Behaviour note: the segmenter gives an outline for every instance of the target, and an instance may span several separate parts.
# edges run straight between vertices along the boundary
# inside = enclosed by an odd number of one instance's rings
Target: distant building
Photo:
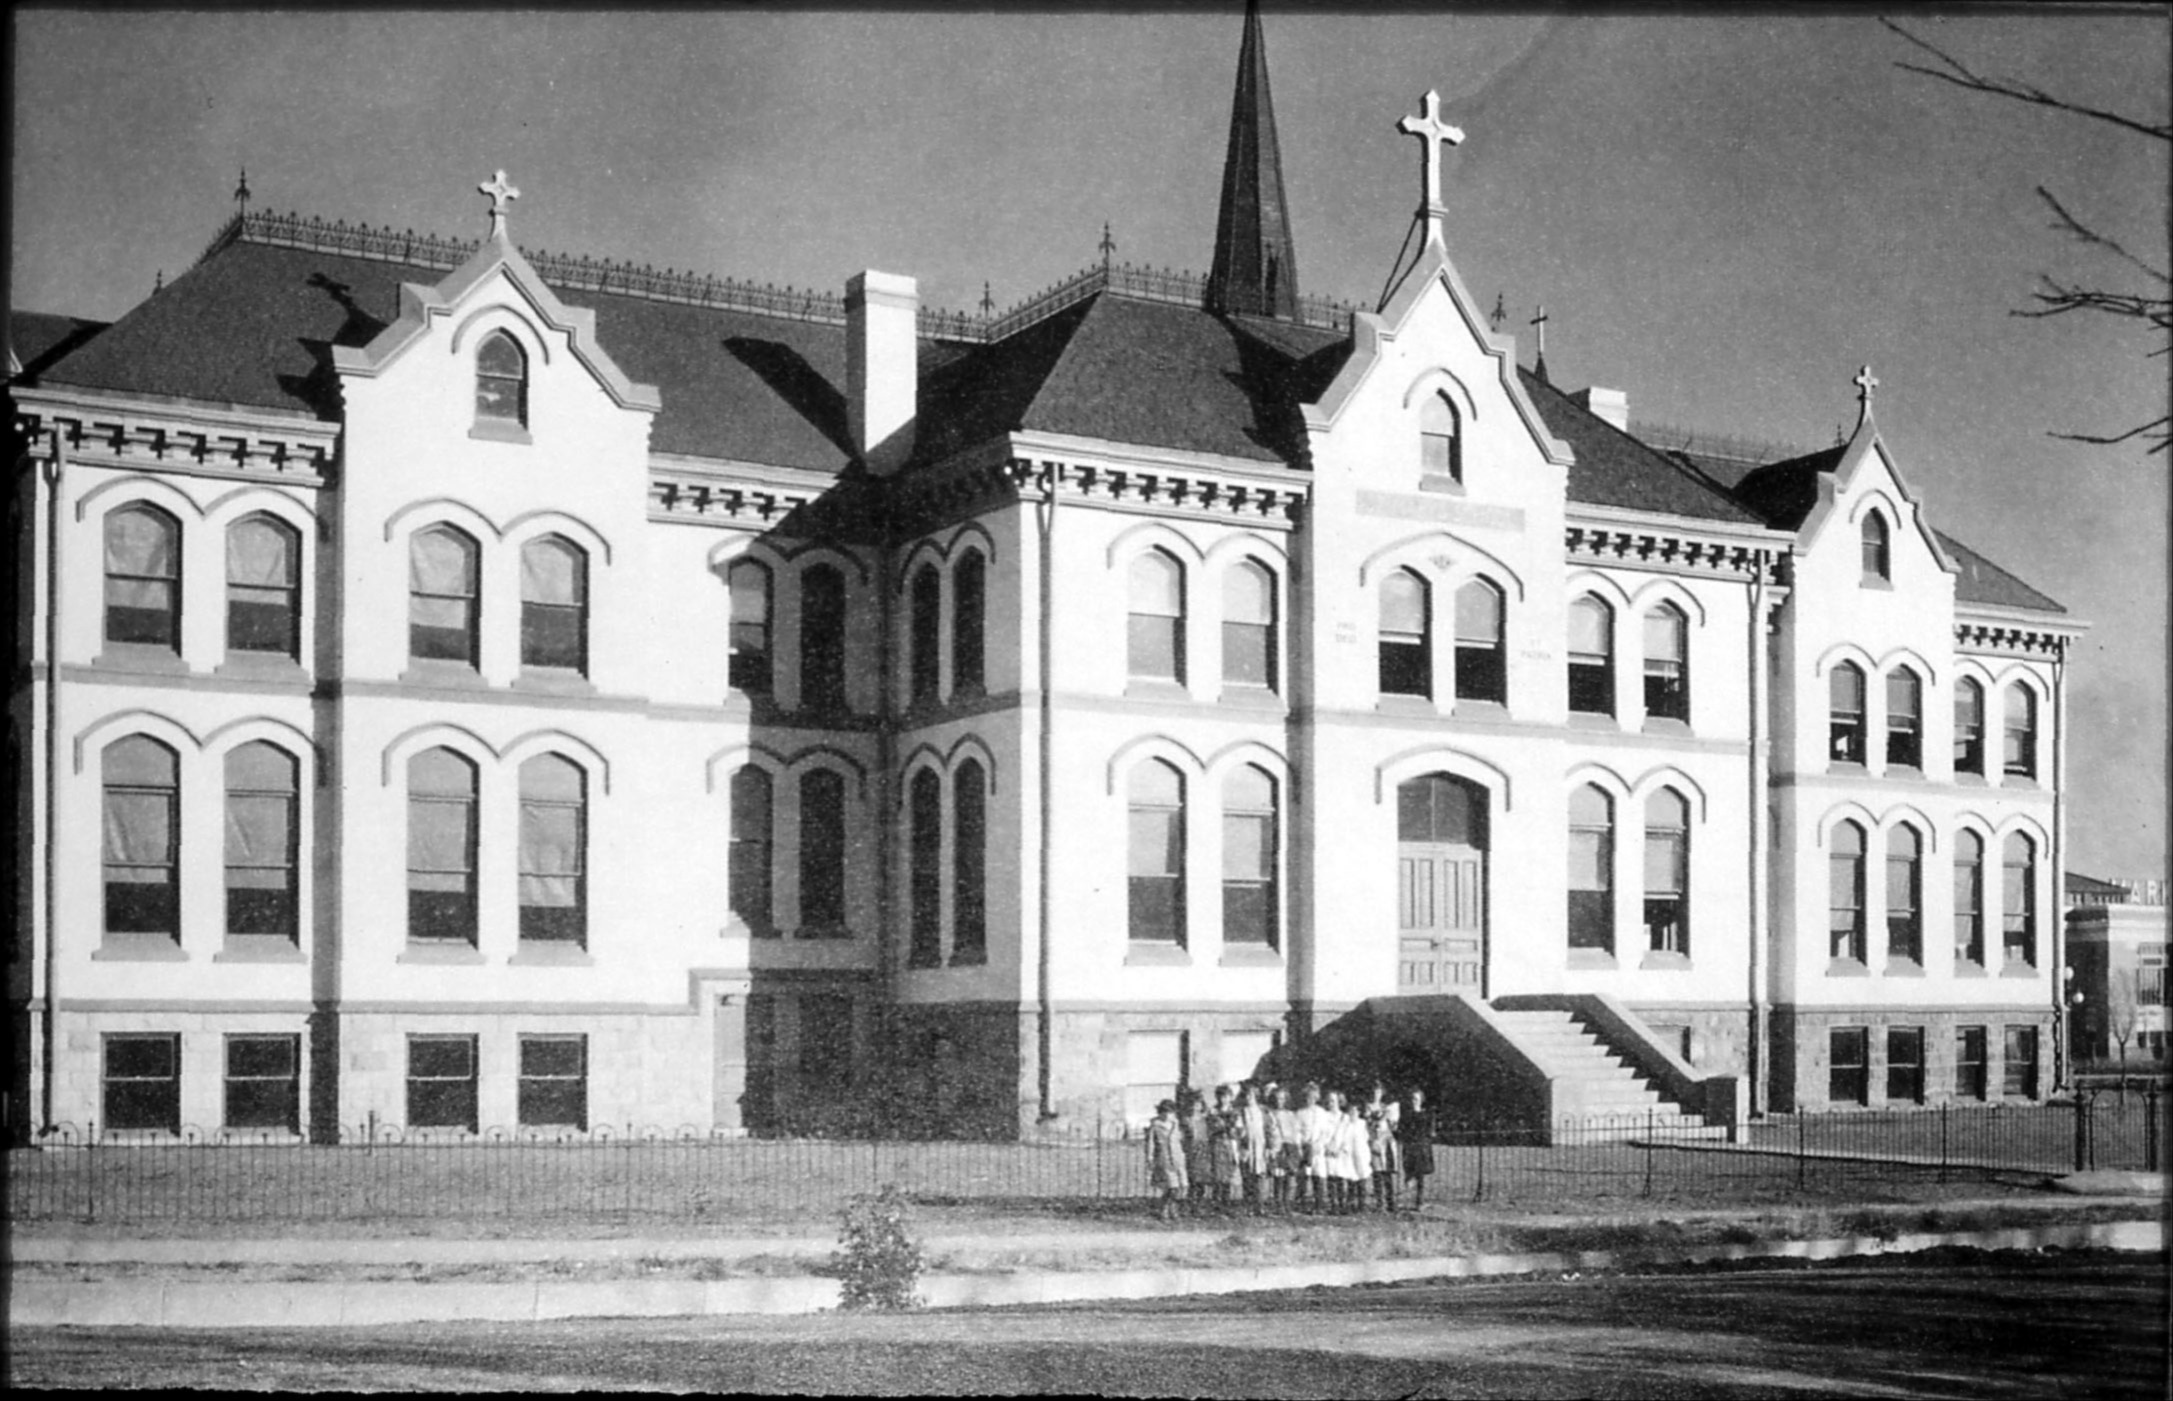
[[[2114,1026],[2122,1017],[2133,1017],[2127,1051],[2141,1058],[2163,1060],[2167,1051],[2167,971],[2168,963],[2167,884],[2163,879],[2111,881],[2067,873],[2067,922],[2071,1043],[2078,1061],[2112,1061],[2120,1054]]]
[[[1806,456],[1747,462],[1639,440],[1621,390],[1562,391],[1489,325],[1446,250],[1437,101],[1402,125],[1427,151],[1413,254],[1378,307],[1355,311],[1300,294],[1257,16],[1248,16],[1209,277],[1100,265],[996,319],[924,311],[913,279],[869,270],[822,295],[519,249],[501,175],[479,244],[240,209],[196,265],[112,324],[16,318],[18,666],[12,695],[20,936],[7,969],[16,1124],[335,1133],[369,1119],[448,1132],[631,1124],[763,1132],[889,1108],[948,1133],[1114,1128],[1180,1085],[1231,1080],[1373,999],[1459,998],[1505,1059],[1550,1080],[1568,1045],[1503,999],[1612,999],[1608,1037],[1655,1065],[1741,1077],[1753,1108],[2041,1097],[2053,1081],[2068,655],[2083,628],[2055,602],[1933,527],[1874,420],[1868,370],[1847,440]]]

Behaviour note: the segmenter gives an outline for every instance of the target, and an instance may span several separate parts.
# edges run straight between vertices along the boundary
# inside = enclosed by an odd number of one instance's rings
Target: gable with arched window
[[[475,401],[477,426],[484,427],[492,425],[522,429],[528,425],[528,356],[513,336],[502,330],[487,335],[477,348],[475,364]]]
[[[181,529],[174,517],[155,506],[139,502],[107,513],[104,523],[104,636],[107,643],[139,645],[178,651],[180,643],[181,581]]]
[[[1421,400],[1419,433],[1422,482],[1461,483],[1463,468],[1461,449],[1460,417],[1454,405],[1445,394],[1436,393]]]
[[[479,653],[479,547],[475,539],[451,525],[440,525],[416,532],[410,540],[410,658],[476,666]]]
[[[298,659],[300,627],[300,535],[294,528],[270,515],[253,514],[231,523],[226,533],[227,647],[229,652]]]
[[[547,535],[524,544],[521,553],[521,666],[588,674],[588,556],[580,547],[558,535]]]

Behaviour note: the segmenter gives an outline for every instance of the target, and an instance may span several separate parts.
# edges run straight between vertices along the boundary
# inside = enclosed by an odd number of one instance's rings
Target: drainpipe
[[[895,873],[892,868],[894,849],[891,829],[898,816],[893,805],[892,765],[895,757],[897,720],[892,712],[896,679],[892,566],[897,550],[887,531],[874,556],[879,633],[876,720],[878,788],[872,808],[877,848],[876,935],[878,964],[884,1003],[882,1019],[886,1036],[899,1028],[903,1016],[900,998],[901,971],[898,964],[892,919],[895,911]],[[886,1060],[897,1066],[898,1047],[894,1043]]]
[[[2065,692],[2067,639],[2055,640],[2052,666],[2053,678],[2052,790],[2053,797],[2050,907],[2043,922],[2049,927],[2051,999],[2053,1005],[2054,1089],[2064,1088],[2068,1077],[2068,1024],[2069,1020],[2064,909],[2065,843]]]
[[[52,428],[50,456],[41,466],[46,485],[47,554],[45,655],[46,669],[44,822],[42,860],[44,921],[43,1052],[41,1064],[40,1111],[44,1129],[53,1128],[58,1044],[58,950],[57,843],[59,835],[58,785],[60,778],[60,634],[61,572],[59,566],[62,485],[66,456],[60,427]]]
[[[1060,468],[1055,462],[1044,462],[1039,472],[1037,514],[1040,539],[1038,618],[1039,756],[1038,930],[1037,935],[1037,1058],[1038,1118],[1045,1124],[1054,1118],[1051,1078],[1053,1035],[1051,1003],[1052,956],[1050,932],[1053,907],[1051,888],[1053,865],[1053,638],[1053,547]]]
[[[1767,897],[1770,836],[1769,823],[1767,731],[1768,679],[1765,561],[1756,558],[1749,593],[1749,822],[1748,895],[1750,1036],[1747,1051],[1748,1115],[1763,1115],[1767,1105],[1768,1027],[1765,980],[1766,943],[1768,938]]]

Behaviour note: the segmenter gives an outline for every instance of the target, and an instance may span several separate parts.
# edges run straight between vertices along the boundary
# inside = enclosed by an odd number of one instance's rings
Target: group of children
[[[1162,1100],[1144,1135],[1150,1186],[1159,1198],[1161,1219],[1175,1219],[1183,1202],[1228,1212],[1240,1195],[1251,1213],[1301,1211],[1338,1214],[1367,1210],[1369,1182],[1373,1209],[1397,1211],[1400,1182],[1411,1184],[1413,1211],[1422,1207],[1426,1180],[1434,1171],[1435,1117],[1421,1089],[1410,1089],[1399,1104],[1377,1083],[1365,1102],[1309,1083],[1299,1091],[1299,1106],[1293,1109],[1287,1089],[1273,1084],[1259,1086],[1217,1087],[1211,1109],[1196,1091],[1184,1091],[1183,1102]]]

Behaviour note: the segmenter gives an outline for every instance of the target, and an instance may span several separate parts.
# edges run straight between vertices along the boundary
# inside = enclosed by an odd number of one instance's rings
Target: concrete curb
[[[11,1291],[8,1327],[52,1326],[185,1328],[354,1326],[423,1322],[819,1313],[836,1307],[839,1285],[829,1278],[785,1277],[715,1281],[677,1280],[482,1283],[117,1281],[86,1283],[21,1281]],[[1915,1252],[1944,1245],[1991,1249],[2084,1248],[2163,1253],[2167,1243],[2163,1220],[2132,1221],[1992,1230],[1715,1244],[1674,1248],[1308,1263],[1263,1267],[924,1276],[921,1293],[930,1307],[990,1306],[1347,1286],[1440,1278],[1488,1277],[1775,1258],[1828,1259]]]

